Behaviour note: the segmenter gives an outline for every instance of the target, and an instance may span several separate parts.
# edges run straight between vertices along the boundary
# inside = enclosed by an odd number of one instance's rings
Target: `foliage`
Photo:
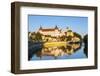
[[[86,34],[83,39],[83,42],[86,43],[87,43],[88,37],[88,35]]]
[[[60,39],[61,41],[65,41],[66,37],[67,36],[61,36]]]
[[[37,31],[35,38],[37,41],[43,40],[42,39],[42,35],[38,32]]]
[[[74,31],[74,36],[80,38],[80,40],[82,40],[82,36],[79,34],[75,32]]]
[[[31,39],[34,41],[41,41],[42,39],[42,33],[41,35],[38,31],[37,33],[33,32],[32,31],[30,38]]]
[[[67,39],[67,41],[71,41],[72,40],[72,36],[68,36]]]

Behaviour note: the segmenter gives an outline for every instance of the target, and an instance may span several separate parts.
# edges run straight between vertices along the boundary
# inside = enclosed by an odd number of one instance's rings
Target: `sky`
[[[68,27],[71,29],[72,29],[73,32],[76,32],[82,35],[84,35],[88,33],[88,17],[84,17],[74,16],[57,16],[43,15],[28,15],[28,30],[29,32],[33,32],[38,31],[39,27],[42,26],[44,28],[53,28],[57,25],[59,29],[66,30],[67,26]]]

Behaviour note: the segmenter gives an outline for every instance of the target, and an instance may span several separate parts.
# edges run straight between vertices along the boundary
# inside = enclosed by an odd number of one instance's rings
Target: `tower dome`
[[[68,26],[67,28],[67,32],[72,32],[72,31]]]

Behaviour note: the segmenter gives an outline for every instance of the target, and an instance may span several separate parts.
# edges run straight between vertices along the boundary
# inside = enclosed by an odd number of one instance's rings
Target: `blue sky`
[[[82,35],[83,34],[87,34],[88,32],[88,17],[81,17],[77,16],[79,17],[75,16],[52,16],[48,15],[50,16],[44,15],[28,15],[28,31],[33,32],[37,31],[41,25],[43,28],[53,28],[57,25],[60,29],[66,30],[67,27],[71,28],[73,31],[78,33]]]

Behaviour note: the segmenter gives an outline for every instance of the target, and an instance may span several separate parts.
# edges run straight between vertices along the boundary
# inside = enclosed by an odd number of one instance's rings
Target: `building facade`
[[[38,32],[42,34],[43,35],[49,35],[53,37],[58,37],[64,35],[60,29],[56,26],[54,27],[56,28],[45,28],[45,29],[41,27],[40,27]]]

